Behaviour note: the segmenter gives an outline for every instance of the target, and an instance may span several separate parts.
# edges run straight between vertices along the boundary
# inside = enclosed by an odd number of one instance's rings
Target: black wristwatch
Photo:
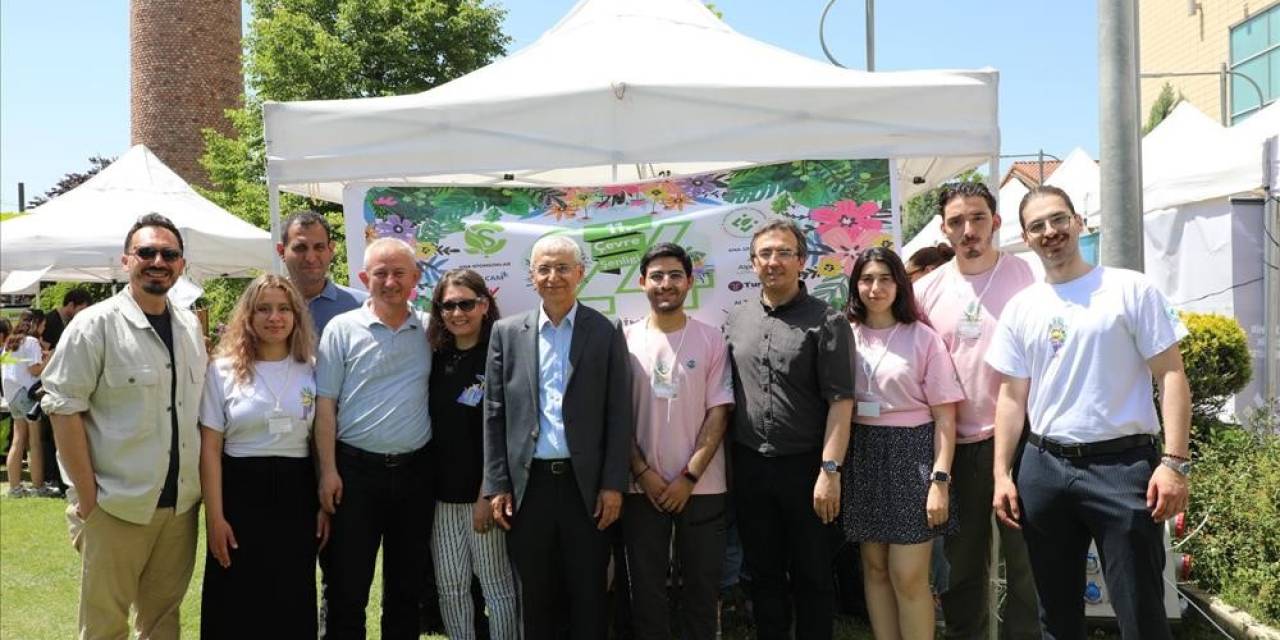
[[[823,460],[821,463],[821,470],[831,474],[840,473],[843,467],[837,462],[833,460]]]
[[[950,476],[947,472],[939,470],[935,470],[932,474],[930,478],[931,482],[944,483],[948,483],[950,480]]]

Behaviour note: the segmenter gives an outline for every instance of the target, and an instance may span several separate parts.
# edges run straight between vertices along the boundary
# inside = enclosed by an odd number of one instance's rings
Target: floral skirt
[[[895,544],[916,544],[953,532],[958,524],[954,502],[949,500],[949,521],[938,527],[928,527],[926,505],[933,465],[934,424],[930,422],[916,427],[898,427],[855,424],[852,429],[852,441],[845,459],[842,477],[842,522],[847,538],[853,541]]]

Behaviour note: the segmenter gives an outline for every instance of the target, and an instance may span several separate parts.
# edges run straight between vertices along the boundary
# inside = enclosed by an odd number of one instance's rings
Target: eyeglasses
[[[472,299],[442,301],[439,305],[443,312],[452,312],[456,310],[460,310],[465,313],[469,313],[475,309],[479,302],[480,298],[470,298]]]
[[[537,276],[544,277],[549,276],[553,272],[562,277],[567,276],[574,269],[576,265],[562,264],[552,265],[540,265],[534,268],[534,272]]]
[[[144,261],[153,261],[158,254],[166,262],[175,262],[183,257],[183,252],[177,249],[169,248],[159,248],[148,246],[135,247],[133,255]]]
[[[779,260],[787,260],[798,256],[798,251],[791,249],[763,249],[755,253],[754,257],[762,261],[767,261],[775,257]]]
[[[1072,215],[1067,213],[1057,213],[1049,218],[1048,220],[1040,219],[1028,224],[1025,229],[1028,234],[1038,236],[1044,233],[1050,227],[1057,231],[1063,231],[1068,228],[1072,220]]]
[[[647,280],[659,283],[669,281],[674,284],[684,282],[687,276],[683,270],[674,270],[669,272],[657,271],[652,271],[644,276]]]

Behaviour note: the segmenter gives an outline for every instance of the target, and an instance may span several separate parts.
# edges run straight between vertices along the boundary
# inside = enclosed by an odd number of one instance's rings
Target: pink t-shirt
[[[727,362],[727,347],[719,331],[689,316],[685,328],[669,334],[648,327],[647,320],[626,327],[625,334],[631,356],[636,423],[635,438],[648,463],[668,482],[678,477],[695,450],[698,435],[708,409],[717,406],[734,404],[732,378]],[[703,472],[693,490],[693,494],[719,494],[727,491],[723,445]],[[631,492],[640,492],[639,487],[633,483]]]
[[[985,273],[971,276],[960,274],[953,261],[934,271],[913,285],[918,307],[941,338],[951,356],[967,397],[957,407],[957,443],[981,442],[993,436],[995,410],[1001,375],[985,362],[985,357],[997,326],[997,322],[1008,301],[1035,281],[1031,267],[1025,260],[1003,253],[995,267]]]
[[[950,357],[938,335],[922,321],[881,329],[873,329],[856,323],[852,325],[856,344],[855,363],[855,391],[859,406],[866,402],[878,403],[879,417],[868,416],[856,411],[852,422],[865,425],[913,427],[932,421],[931,406],[957,402],[965,398]]]

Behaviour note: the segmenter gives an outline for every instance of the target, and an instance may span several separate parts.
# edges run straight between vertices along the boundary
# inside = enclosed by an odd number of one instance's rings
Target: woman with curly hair
[[[306,305],[293,285],[278,275],[263,275],[252,281],[238,301],[208,371],[200,412],[201,448],[200,471],[205,504],[208,550],[203,584],[201,638],[315,638],[317,634],[315,568],[317,551],[327,541],[328,517],[319,507],[309,439],[315,415],[314,333]]]
[[[33,495],[48,497],[59,495],[57,491],[45,485],[42,435],[40,421],[28,420],[26,416],[36,405],[28,392],[36,384],[45,365],[47,353],[39,340],[44,315],[36,310],[25,310],[0,344],[0,351],[4,362],[0,367],[0,384],[11,415],[11,444],[6,461],[10,497]],[[33,489],[28,490],[22,487],[22,462],[24,453],[28,453]]]
[[[483,457],[483,386],[490,329],[500,314],[483,278],[474,271],[462,269],[445,273],[433,291],[428,339],[434,353],[429,385],[429,403],[437,460],[435,485],[437,492],[432,538],[432,552],[442,616],[449,639],[477,638],[470,587],[473,573],[479,578],[489,614],[489,637],[498,640],[513,639],[519,636],[516,593],[503,530],[493,525],[490,503],[481,496]]]

